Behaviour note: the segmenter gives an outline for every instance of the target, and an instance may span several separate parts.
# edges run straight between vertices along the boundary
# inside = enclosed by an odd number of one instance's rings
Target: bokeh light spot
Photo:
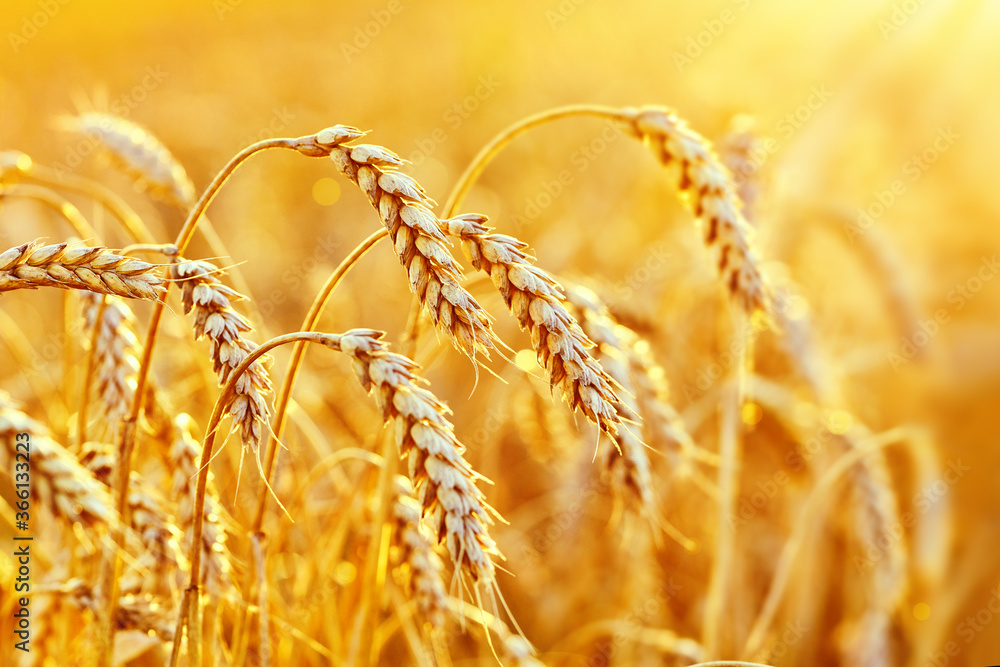
[[[841,410],[835,410],[828,416],[828,427],[831,433],[837,435],[841,435],[847,432],[851,427],[853,419],[849,413]]]
[[[746,424],[751,425],[755,425],[759,423],[763,416],[763,412],[760,406],[752,402],[748,402],[743,405],[741,412],[742,421]]]
[[[347,585],[351,583],[356,579],[357,571],[357,567],[352,563],[348,561],[341,561],[334,567],[334,580],[341,585]]]
[[[312,194],[315,201],[321,205],[328,206],[335,204],[339,200],[341,193],[341,189],[340,185],[335,179],[328,177],[318,179],[313,187]]]
[[[537,369],[536,354],[532,349],[524,349],[516,353],[515,362],[517,366],[526,371],[531,371]]]
[[[914,617],[918,620],[925,620],[929,618],[931,613],[929,605],[922,602],[917,604],[913,608],[913,613]]]

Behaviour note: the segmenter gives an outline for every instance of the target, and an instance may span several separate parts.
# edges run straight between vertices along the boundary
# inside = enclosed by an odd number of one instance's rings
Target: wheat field
[[[585,667],[728,665],[967,666],[1000,664],[1000,279],[1000,191],[997,186],[1000,4],[983,0],[614,2],[563,0],[495,4],[423,2],[7,0],[0,15],[0,466],[0,664],[13,666],[342,665]]]

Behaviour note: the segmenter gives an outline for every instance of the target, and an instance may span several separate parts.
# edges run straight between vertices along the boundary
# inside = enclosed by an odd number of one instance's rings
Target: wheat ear
[[[628,339],[631,332],[613,321],[605,306],[593,291],[578,285],[570,285],[566,290],[566,297],[585,335],[596,344],[596,354],[601,366],[621,389],[619,393],[621,404],[615,408],[622,414],[639,414],[630,375],[627,351],[631,344]],[[624,429],[620,429],[614,437],[618,448],[609,452],[607,464],[612,473],[616,473],[613,478],[620,487],[619,492],[625,491],[625,496],[639,512],[652,517],[655,513],[655,503],[649,458],[644,445],[636,436]]]
[[[419,385],[421,381],[414,373],[417,365],[406,357],[388,352],[386,344],[380,339],[386,334],[371,330],[352,330],[342,335],[296,332],[275,337],[243,356],[241,362],[228,375],[209,422],[200,462],[196,489],[191,554],[191,579],[185,591],[177,621],[177,636],[189,627],[188,643],[191,660],[197,664],[201,657],[200,548],[194,548],[202,539],[209,464],[214,449],[215,433],[225,411],[250,368],[267,352],[281,345],[302,341],[318,343],[351,356],[355,372],[364,389],[375,392],[376,402],[385,421],[395,420],[398,450],[409,459],[409,471],[425,514],[429,514],[439,541],[444,541],[456,566],[456,573],[465,572],[477,583],[484,583],[491,594],[496,589],[494,556],[501,556],[487,530],[496,514],[474,483],[481,478],[462,456],[464,448],[454,435],[446,406]],[[179,644],[175,644],[171,660],[175,665],[179,659]],[[266,610],[266,600],[262,592],[260,606]]]
[[[121,595],[149,593],[171,597],[176,590],[179,577],[186,565],[178,545],[180,532],[175,526],[174,518],[166,513],[156,493],[141,475],[133,471],[129,479],[128,510],[129,523],[140,543],[141,553],[133,568],[126,572],[118,584]],[[79,462],[102,483],[110,488],[114,472],[114,446],[109,444],[90,442],[83,444]]]
[[[88,112],[74,118],[67,118],[64,123],[67,128],[95,138],[118,166],[156,195],[185,206],[190,206],[195,201],[195,188],[182,166],[169,151],[152,133],[135,123],[106,113]]]
[[[362,131],[346,126],[335,126],[315,134],[315,151],[328,154],[340,172],[365,192],[387,230],[401,264],[406,268],[411,290],[442,334],[452,341],[455,347],[473,359],[478,353],[487,358],[498,343],[489,315],[460,284],[462,270],[448,249],[449,242],[443,232],[441,222],[431,210],[435,204],[413,178],[396,170],[404,161],[386,148],[366,144],[350,145],[346,143],[363,136]]]
[[[111,525],[117,516],[112,500],[105,488],[66,450],[50,438],[45,428],[17,409],[9,397],[0,392],[0,439],[3,445],[0,449],[5,465],[16,460],[18,452],[17,444],[26,441],[18,434],[27,434],[30,440],[31,490],[33,497],[49,507],[55,515],[72,522],[80,522],[93,526],[97,524]]]
[[[533,265],[534,258],[526,252],[527,245],[513,237],[491,233],[483,216],[472,214],[452,218],[444,222],[449,234],[461,239],[475,267],[490,276],[511,312],[517,319],[522,329],[529,331],[539,365],[545,370],[551,386],[561,389],[564,400],[574,409],[580,409],[588,419],[612,436],[616,436],[621,422],[616,406],[619,402],[615,389],[615,382],[587,352],[594,345],[587,337],[562,302],[562,288],[549,274]]]
[[[465,449],[455,436],[447,407],[429,391],[420,386],[424,381],[416,375],[417,364],[404,356],[390,352],[386,343],[381,340],[385,333],[357,328],[324,343],[350,356],[358,380],[365,389],[373,392],[384,421],[395,421],[397,441],[400,453],[408,458],[409,472],[424,512],[429,517],[438,539],[444,541],[456,566],[470,575],[474,581],[492,585],[495,580],[495,567],[491,557],[500,555],[487,530],[497,512],[486,504],[484,495],[476,486],[476,481],[482,478],[461,455]]]
[[[665,107],[619,108],[589,105],[574,105],[549,110],[529,117],[505,129],[479,152],[456,183],[444,207],[444,216],[452,215],[491,160],[514,139],[531,129],[559,119],[584,116],[597,117],[625,125],[633,134],[652,147],[664,165],[677,164],[680,168],[679,188],[697,218],[706,224],[704,242],[716,251],[716,265],[727,292],[750,314],[759,309],[768,312],[770,308],[769,290],[752,247],[750,227],[742,215],[739,198],[729,173],[719,160],[706,139],[692,130],[671,110]]]
[[[391,513],[393,526],[392,543],[397,549],[396,562],[402,572],[408,594],[415,600],[419,613],[425,621],[435,628],[443,628],[448,597],[443,580],[443,565],[433,548],[433,541],[422,529],[421,517],[422,508],[414,493],[410,479],[401,475],[395,475],[392,480],[394,497]]]
[[[123,300],[116,297],[102,297],[94,294],[83,294],[83,317],[88,330],[94,331],[92,355],[94,364],[92,380],[101,409],[100,415],[112,424],[117,423],[128,411],[134,392],[135,379],[138,369],[137,351],[138,341],[133,329],[135,318]]]
[[[162,280],[156,274],[157,266],[132,258],[116,255],[104,248],[74,245],[63,243],[44,246],[35,240],[0,253],[0,292],[41,287],[53,287],[83,290],[108,295],[151,300],[158,300],[163,293]]]
[[[769,294],[759,263],[751,244],[751,229],[741,211],[741,203],[730,175],[713,150],[709,141],[694,131],[670,109],[663,107],[643,107],[637,110],[626,110],[631,130],[653,149],[659,159],[665,166],[676,163],[680,169],[678,188],[687,195],[686,200],[697,219],[705,222],[704,241],[708,247],[715,249],[717,269],[721,279],[733,298],[737,300],[749,315],[758,309],[769,310]]]
[[[130,594],[120,596],[117,604],[114,627],[115,631],[139,630],[145,633],[153,633],[165,641],[172,641],[174,637],[174,629],[170,621],[170,610],[167,604],[151,594]],[[95,594],[92,585],[81,579],[71,579],[59,587],[59,592],[66,594],[77,608],[89,610],[98,618],[103,612],[100,600]]]
[[[231,304],[245,298],[237,292],[221,283],[218,277],[222,272],[210,263],[202,261],[180,261],[171,266],[171,277],[180,283],[183,307],[186,314],[194,312],[195,321],[194,328],[196,340],[206,336],[211,340],[211,355],[220,386],[225,383],[233,369],[258,346],[243,336],[253,328],[247,319],[233,309]],[[251,448],[256,453],[270,413],[266,397],[272,390],[271,381],[262,359],[256,361],[239,379],[235,393],[226,408],[236,424],[240,427],[243,445]]]

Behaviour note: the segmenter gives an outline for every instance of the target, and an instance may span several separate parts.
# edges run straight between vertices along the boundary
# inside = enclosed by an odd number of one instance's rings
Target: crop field
[[[572,667],[789,665],[968,667],[1000,664],[1000,248],[1000,4],[986,0],[625,2],[557,0],[507,2],[255,0],[6,0],[0,7],[0,620],[2,666],[259,666]]]

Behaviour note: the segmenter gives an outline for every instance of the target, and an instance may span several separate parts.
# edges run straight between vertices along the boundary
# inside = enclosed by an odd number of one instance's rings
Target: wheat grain
[[[83,295],[83,314],[86,328],[92,330],[97,326],[94,349],[90,353],[94,355],[94,374],[92,380],[101,408],[101,416],[112,424],[117,423],[128,412],[135,390],[135,377],[138,371],[137,349],[138,341],[133,328],[135,319],[125,302],[116,297],[102,297],[88,293]]]
[[[54,287],[89,291],[100,294],[157,301],[164,292],[161,279],[156,274],[157,266],[138,260],[117,255],[104,248],[82,246],[63,243],[44,246],[35,241],[12,248],[0,254],[0,292],[41,287]]]
[[[115,520],[116,514],[112,500],[106,489],[63,448],[49,437],[47,429],[17,409],[8,396],[0,392],[0,439],[4,442],[0,450],[6,462],[13,463],[17,457],[17,444],[26,441],[18,434],[27,434],[30,439],[31,493],[34,498],[50,508],[54,515],[72,522],[80,522],[91,527],[97,524],[109,525]],[[13,470],[13,464],[5,469]]]
[[[385,334],[372,330],[354,329],[324,343],[350,356],[358,380],[366,391],[373,391],[384,421],[395,420],[397,441],[400,453],[408,457],[409,473],[425,514],[429,516],[438,540],[444,541],[456,566],[469,574],[474,581],[492,585],[495,580],[495,567],[491,557],[500,555],[487,530],[496,512],[485,503],[485,498],[475,484],[481,477],[462,456],[465,448],[456,438],[447,407],[429,391],[420,386],[424,381],[416,375],[417,365],[405,356],[389,352],[382,338]]]
[[[194,328],[196,340],[206,335],[211,342],[211,355],[220,386],[224,384],[231,373],[257,345],[243,337],[245,333],[253,331],[249,321],[232,308],[232,303],[245,298],[234,290],[222,284],[217,276],[224,274],[217,267],[205,261],[178,261],[171,266],[171,277],[180,282],[182,300],[185,315],[194,311],[195,323]],[[266,398],[272,389],[270,378],[264,364],[265,359],[259,359],[239,378],[233,395],[226,409],[240,429],[243,445],[256,453],[270,413]]]
[[[422,508],[415,496],[411,481],[403,475],[395,475],[392,481],[394,498],[391,513],[393,524],[392,542],[397,550],[396,562],[402,573],[409,594],[416,602],[417,608],[423,619],[436,629],[444,626],[447,595],[443,580],[443,564],[433,549],[431,538],[423,532],[421,522]]]
[[[152,193],[175,203],[190,207],[195,202],[195,188],[181,165],[164,145],[150,132],[134,122],[107,113],[89,112],[74,118],[67,118],[64,124],[67,128],[95,138],[115,163]]]
[[[379,146],[362,144],[351,146],[346,143],[364,135],[359,130],[345,126],[334,126],[316,134],[315,142],[302,148],[302,152],[312,155],[328,154],[339,171],[364,191],[388,232],[399,260],[406,269],[411,290],[442,334],[452,341],[455,347],[473,359],[480,354],[487,358],[498,343],[488,314],[459,283],[463,270],[451,255],[441,222],[430,209],[434,204],[417,182],[396,169],[403,161],[389,150]]]
[[[613,380],[589,354],[588,349],[593,346],[562,302],[562,288],[549,274],[533,265],[533,258],[526,251],[526,244],[506,235],[492,234],[485,224],[486,219],[478,215],[461,215],[443,222],[449,234],[461,239],[472,258],[473,265],[491,277],[508,307],[524,330],[529,331],[539,365],[545,370],[551,386],[561,390],[564,399],[574,410],[579,409],[605,432],[613,436],[617,435],[621,421],[615,404],[619,402]]]
[[[729,173],[716,156],[707,140],[692,130],[670,109],[658,107],[622,110],[623,117],[628,120],[630,131],[651,146],[664,166],[676,162],[680,168],[679,189],[689,197],[689,203],[696,217],[706,223],[704,242],[715,250],[717,269],[726,288],[748,313],[770,309],[768,288],[751,243],[751,229],[741,212],[741,204]]]

